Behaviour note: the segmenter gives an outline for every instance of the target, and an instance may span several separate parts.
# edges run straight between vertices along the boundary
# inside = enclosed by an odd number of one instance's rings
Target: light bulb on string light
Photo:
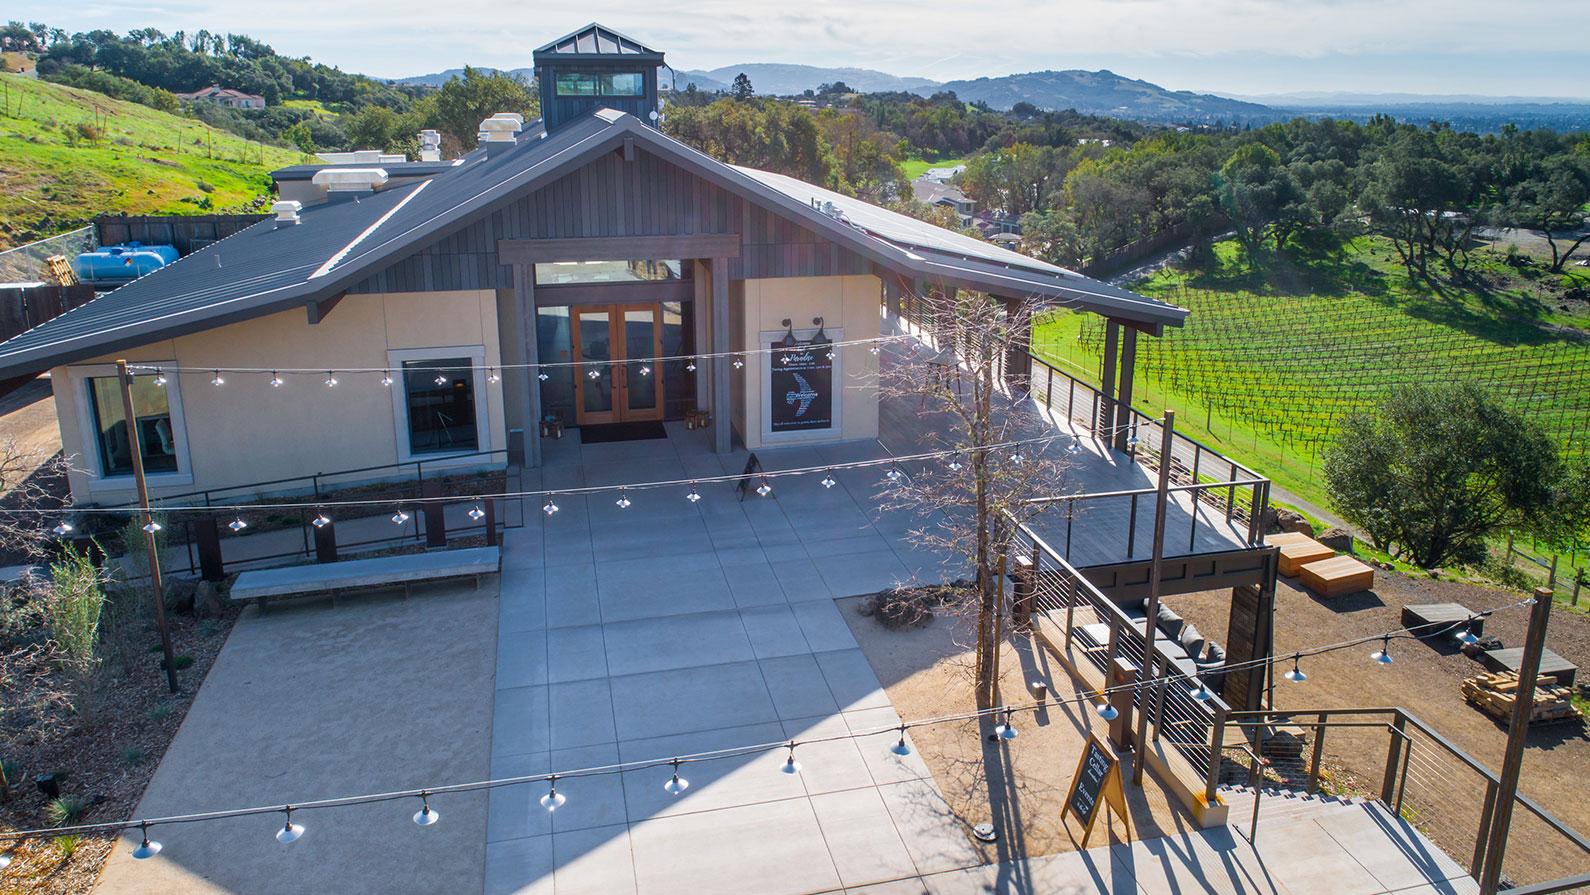
[[[632,503],[627,496],[627,489],[621,488],[620,493],[614,504],[621,509],[627,509]]]
[[[783,773],[793,775],[801,773],[802,766],[795,756],[795,743],[792,741],[788,743],[788,754],[786,760],[783,764],[780,769]]]
[[[679,775],[680,759],[676,758],[672,762],[672,775],[670,780],[664,783],[663,787],[665,791],[673,795],[677,796],[683,793],[689,786],[689,781]]]
[[[792,357],[787,353],[783,353],[781,357],[781,363],[786,366],[792,362]]]
[[[545,382],[550,378],[549,374],[542,368],[538,373],[537,378],[541,381]]]
[[[650,365],[642,364],[639,369],[639,374],[643,376],[648,376],[651,371]]]
[[[269,384],[274,388],[278,388],[283,385],[283,381],[276,371],[272,371],[272,375]]]
[[[239,516],[228,524],[228,528],[235,532],[240,532],[248,527],[248,523],[246,522]]]
[[[495,384],[499,382],[501,378],[496,368],[494,367],[489,370],[487,379],[488,383]]]
[[[959,460],[958,454],[953,456],[952,454],[951,461],[948,465],[948,469],[952,471],[958,471],[963,468],[963,464]]]
[[[331,523],[332,520],[321,510],[312,521],[313,525],[318,528],[321,528]]]
[[[1307,675],[1301,671],[1299,666],[1301,654],[1298,653],[1294,655],[1294,665],[1292,669],[1284,673],[1283,677],[1287,680],[1294,683],[1300,683],[1307,680]]]
[[[394,523],[400,525],[404,524],[409,520],[410,516],[407,512],[400,508],[391,518]]]
[[[766,476],[763,476],[759,485],[756,490],[759,495],[763,497],[766,497],[771,494],[773,490]]]
[[[826,359],[832,362],[835,358],[835,353],[832,349],[826,352]]]
[[[138,860],[148,859],[160,853],[163,847],[161,842],[150,840],[148,834],[148,824],[143,822],[140,826],[141,836],[141,843],[130,852],[131,857]]]
[[[695,372],[697,368],[697,365],[694,357],[691,357],[687,362],[684,369],[689,372]]]
[[[875,356],[880,354],[881,349],[879,345],[875,343],[870,346],[869,350],[871,354]]]
[[[701,498],[695,482],[691,482],[691,491],[686,495],[686,499],[692,503],[698,502]]]
[[[0,853],[0,870],[3,870],[10,866],[13,860],[10,853]]]
[[[557,513],[560,509],[555,502],[555,493],[548,495],[547,503],[542,508],[544,513],[549,517]]]
[[[1479,637],[1473,632],[1473,626],[1477,618],[1471,618],[1464,623],[1463,629],[1456,636],[1457,641],[1464,645],[1472,645],[1479,642]]]
[[[598,369],[594,368],[587,372],[587,377],[594,381],[598,380],[601,374]]]
[[[540,798],[539,802],[547,811],[552,812],[563,805],[567,801],[565,796],[557,792],[555,783],[558,775],[552,775],[548,778],[549,782],[549,792]]]
[[[1011,455],[1011,462],[1016,465],[1021,465],[1024,461],[1024,455],[1018,450]]]
[[[70,522],[63,520],[53,529],[54,534],[59,537],[63,537],[73,531],[74,527]]]
[[[325,380],[325,385],[329,388],[334,387],[338,384],[338,380],[335,377],[332,371],[327,371],[327,376]]]
[[[744,367],[744,362],[742,358],[738,356],[736,356],[733,361],[733,367],[736,369],[740,369]]]
[[[291,813],[293,809],[289,806],[284,809],[286,814],[286,821],[282,829],[277,832],[275,837],[278,842],[285,844],[292,843],[301,837],[306,830],[303,826],[292,822]]]
[[[836,481],[833,475],[833,470],[830,469],[825,472],[825,476],[820,483],[826,489],[830,489],[836,485]]]
[[[886,474],[886,478],[892,482],[897,482],[902,478],[902,474],[896,464],[892,464],[889,470]]]
[[[153,534],[163,529],[163,526],[152,519],[141,528],[148,533]]]
[[[156,373],[153,381],[155,386],[164,387],[166,384],[167,380],[161,369],[157,367]]]
[[[1082,451],[1079,437],[1074,436],[1071,442],[1067,447],[1067,452],[1071,454],[1076,454]]]
[[[897,743],[890,748],[890,752],[898,756],[907,756],[911,754],[911,749],[906,740],[906,736],[907,726],[903,724],[898,728],[899,734],[899,738]]]
[[[1006,707],[1004,711],[1004,720],[994,728],[994,733],[997,738],[1009,740],[1017,738],[1018,732],[1013,723],[1013,709]]]
[[[390,375],[390,371],[383,371],[383,375],[380,381],[380,384],[386,387],[391,387],[393,380]]]
[[[1371,654],[1371,658],[1384,667],[1393,663],[1393,660],[1389,653],[1389,647],[1390,635],[1385,635],[1381,649]]]
[[[438,386],[444,386],[448,384],[448,379],[445,373],[439,373],[433,381]]]
[[[413,820],[416,825],[423,826],[427,826],[435,824],[439,818],[439,812],[436,812],[429,808],[428,801],[429,792],[421,792],[422,804],[422,809],[413,815]]]
[[[1107,721],[1112,721],[1119,717],[1119,712],[1111,703],[1102,699],[1094,704],[1095,710],[1101,719]]]
[[[467,515],[473,520],[478,521],[483,518],[486,514],[481,505],[478,503],[468,511]]]
[[[1211,701],[1214,697],[1214,693],[1208,689],[1207,685],[1200,679],[1197,687],[1189,689],[1189,695],[1194,699],[1200,701]]]
[[[219,387],[223,385],[225,381],[221,375],[219,370],[215,370],[211,383],[214,386]]]

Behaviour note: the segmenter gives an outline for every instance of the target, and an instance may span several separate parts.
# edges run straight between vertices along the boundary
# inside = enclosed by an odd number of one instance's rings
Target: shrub
[[[138,746],[133,746],[122,749],[120,755],[123,761],[129,764],[138,764],[143,762],[148,756],[147,750]]]
[[[174,665],[175,669],[180,670],[188,668],[192,666],[194,662],[194,658],[186,655],[179,655],[174,657]]]
[[[207,193],[211,193],[215,190],[214,186],[204,181],[200,180],[195,183],[196,187],[202,192]]]
[[[80,843],[80,837],[74,834],[55,837],[55,842],[61,851],[64,858],[71,858]]]
[[[73,825],[80,819],[90,806],[89,802],[81,796],[68,793],[51,800],[45,805],[44,815],[49,824],[56,827]]]
[[[146,716],[149,720],[158,722],[170,716],[175,707],[168,701],[162,701],[150,707],[146,712]]]
[[[106,601],[103,590],[103,574],[86,554],[67,548],[50,567],[53,586],[45,597],[46,622],[59,664],[71,680],[72,708],[82,715],[91,715],[91,701],[101,663],[98,651],[102,610]]]

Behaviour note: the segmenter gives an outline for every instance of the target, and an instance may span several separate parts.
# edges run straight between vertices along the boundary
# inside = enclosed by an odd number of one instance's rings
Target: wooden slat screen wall
[[[94,219],[100,245],[117,245],[135,241],[148,245],[173,245],[182,257],[272,216],[266,214],[212,214],[198,215],[101,216]]]
[[[348,291],[355,293],[492,289],[512,289],[512,268],[497,263],[496,246],[499,239],[649,236],[715,233],[741,233],[742,254],[730,263],[729,278],[736,279],[872,274],[872,262],[784,217],[776,215],[650,153],[637,149],[635,161],[625,163],[618,152],[608,153],[564,177],[479,218],[416,253],[363,280]]]

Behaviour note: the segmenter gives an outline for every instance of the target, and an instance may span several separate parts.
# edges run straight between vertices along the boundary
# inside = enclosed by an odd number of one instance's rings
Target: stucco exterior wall
[[[302,307],[161,342],[51,371],[63,447],[75,466],[70,478],[74,501],[117,504],[135,498],[131,478],[99,479],[91,435],[84,376],[105,374],[104,365],[122,356],[131,362],[174,365],[192,371],[169,377],[168,397],[180,404],[188,461],[185,471],[150,478],[152,494],[169,494],[399,462],[399,433],[392,389],[380,385],[381,373],[337,373],[338,386],[326,387],[324,373],[283,375],[284,386],[272,388],[269,373],[223,373],[225,385],[213,386],[211,368],[315,369],[394,368],[393,378],[401,382],[389,350],[459,348],[459,357],[481,352],[486,367],[501,365],[495,292],[481,291],[348,295],[313,326]],[[501,383],[488,383],[486,370],[477,370],[475,385],[477,419],[484,417],[480,451],[504,449],[507,445]]]
[[[761,346],[761,332],[784,330],[781,321],[789,318],[797,332],[812,329],[812,317],[822,317],[828,333],[842,328],[844,341],[875,338],[879,335],[881,282],[876,276],[862,275],[801,278],[757,279],[734,282],[737,315],[733,332],[737,350]],[[798,442],[765,443],[762,434],[763,402],[767,400],[764,373],[765,355],[749,356],[742,372],[744,387],[735,389],[735,424],[748,449],[827,441],[871,439],[878,437],[878,359],[864,346],[849,346],[839,350],[834,382],[840,393],[840,432],[817,433]]]

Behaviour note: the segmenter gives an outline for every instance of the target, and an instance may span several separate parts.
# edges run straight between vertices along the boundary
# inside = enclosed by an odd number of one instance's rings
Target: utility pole
[[[126,424],[140,511],[140,520],[145,532],[145,540],[158,630],[161,638],[163,653],[163,662],[170,692],[174,694],[179,692],[175,671],[175,658],[165,611],[162,579],[156,534],[150,527],[153,523],[142,456],[142,448],[132,396],[132,378],[125,360],[118,360],[116,364],[123,401]]]
[[[1553,590],[1538,587],[1534,592],[1534,600],[1523,654],[1508,738],[1480,877],[1481,895],[1496,895],[1516,797],[1539,670],[1553,598]]]
[[[1155,506],[1155,515],[1150,574],[1150,590],[1145,621],[1144,669],[1138,680],[1147,676],[1157,680],[1161,675],[1153,672],[1163,667],[1156,660],[1155,645],[1160,595],[1171,456],[1174,434],[1174,410],[1165,410],[1159,456],[1159,470]],[[1148,697],[1143,695],[1138,713],[1133,766],[1133,785],[1142,785],[1146,760],[1148,715]],[[1151,689],[1138,691],[1139,694],[1153,693]]]

